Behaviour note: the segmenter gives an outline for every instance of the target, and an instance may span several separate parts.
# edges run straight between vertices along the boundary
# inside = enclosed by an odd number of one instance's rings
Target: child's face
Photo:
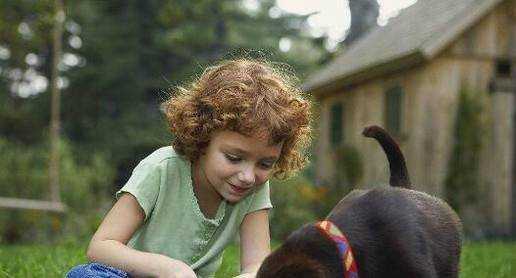
[[[198,168],[198,181],[201,186],[207,186],[215,191],[209,190],[230,202],[237,202],[252,192],[254,188],[263,185],[269,178],[275,163],[278,159],[280,155],[282,147],[282,143],[275,145],[269,145],[267,138],[251,137],[245,136],[239,133],[230,131],[217,131],[213,135],[211,140],[204,154],[199,159]]]

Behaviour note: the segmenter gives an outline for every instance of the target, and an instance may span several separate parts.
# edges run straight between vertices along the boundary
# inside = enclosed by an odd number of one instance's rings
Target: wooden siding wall
[[[515,92],[513,87],[511,92],[497,90],[491,94],[487,94],[490,82],[496,81],[496,62],[500,59],[506,59],[511,61],[513,70],[516,65],[516,1],[512,0],[503,3],[484,18],[463,36],[457,40],[443,56],[453,61],[459,65],[461,74],[461,84],[480,91],[485,94],[477,96],[484,101],[483,119],[486,127],[482,136],[484,138],[481,159],[482,194],[486,197],[481,199],[476,210],[471,210],[471,214],[480,215],[489,225],[490,229],[487,233],[504,234],[509,234],[511,221],[513,216],[512,205],[512,191],[514,187],[512,177],[512,172],[514,160],[514,114],[516,110],[514,99]],[[512,77],[514,83],[516,76],[513,72]],[[481,226],[486,223],[476,223]]]
[[[379,146],[373,140],[362,137],[361,132],[365,126],[373,124],[385,125],[384,113],[385,91],[394,85],[400,85],[404,91],[403,102],[401,148],[406,157],[411,178],[415,188],[438,196],[443,196],[448,163],[453,145],[453,134],[459,91],[465,86],[479,93],[477,97],[484,101],[483,121],[486,127],[485,134],[478,134],[485,140],[481,160],[482,192],[486,194],[481,203],[475,205],[471,212],[479,216],[478,225],[490,224],[493,233],[504,234],[509,232],[512,215],[511,183],[514,136],[514,93],[500,93],[488,94],[489,83],[494,78],[495,64],[498,58],[510,59],[515,67],[516,37],[516,1],[512,0],[503,3],[459,38],[437,57],[426,64],[410,70],[374,79],[344,91],[338,92],[320,100],[321,109],[320,136],[317,140],[317,182],[323,184],[331,180],[334,174],[334,161],[329,141],[329,111],[333,102],[341,101],[345,104],[345,128],[343,142],[357,147],[363,158],[364,166],[364,177],[356,187],[370,187],[375,185],[388,183],[388,165],[384,154]]]
[[[346,105],[345,124],[346,128],[344,142],[357,147],[364,158],[364,178],[358,187],[366,187],[381,183],[386,185],[389,176],[387,160],[382,150],[376,142],[361,135],[361,131],[365,126],[373,124],[384,126],[385,121],[384,108],[386,90],[395,85],[400,85],[404,92],[402,108],[402,134],[400,140],[400,145],[406,157],[412,180],[416,188],[438,195],[442,195],[442,182],[445,176],[445,169],[449,151],[451,136],[450,132],[452,123],[449,119],[453,118],[455,114],[455,104],[460,86],[460,70],[455,63],[446,59],[439,59],[428,65],[402,74],[389,76],[369,82],[342,94],[335,95],[321,101],[322,114],[329,115],[329,108],[335,101],[343,101]],[[332,159],[327,159],[325,165],[317,164],[318,178],[331,180],[333,169]],[[332,152],[327,135],[319,137],[318,146],[319,157],[329,156]],[[321,124],[321,134],[329,133],[322,128],[327,128],[328,124]],[[322,120],[329,116],[322,116]]]

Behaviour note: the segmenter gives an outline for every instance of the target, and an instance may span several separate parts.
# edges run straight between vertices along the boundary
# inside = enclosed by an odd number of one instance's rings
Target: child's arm
[[[262,262],[270,252],[270,236],[269,232],[268,209],[253,212],[246,215],[240,227],[240,249],[241,273],[250,275],[242,275],[242,277],[254,277]]]
[[[163,255],[144,252],[132,249],[126,245],[136,230],[142,225],[145,216],[143,210],[138,203],[134,196],[125,192],[119,199],[104,219],[91,241],[87,253],[87,257],[92,261],[103,263],[123,270],[127,272],[132,276],[138,277],[142,276],[149,277],[175,277],[180,274],[184,277],[197,277],[192,269],[187,265],[179,260],[175,260]]]

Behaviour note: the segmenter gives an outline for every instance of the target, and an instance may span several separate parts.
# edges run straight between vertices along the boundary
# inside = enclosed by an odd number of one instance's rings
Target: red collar
[[[324,234],[330,239],[335,242],[341,256],[344,270],[344,278],[358,278],[358,269],[356,263],[352,254],[351,247],[347,239],[337,226],[327,220],[316,222],[315,226]]]

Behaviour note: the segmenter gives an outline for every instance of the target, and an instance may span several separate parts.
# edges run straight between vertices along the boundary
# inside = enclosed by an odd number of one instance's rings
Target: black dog
[[[458,277],[461,246],[461,227],[460,220],[451,208],[444,202],[427,194],[412,190],[403,156],[396,142],[380,127],[374,126],[365,129],[363,133],[366,137],[372,137],[378,141],[386,153],[391,171],[390,186],[366,190],[354,190],[339,202],[326,219],[325,225],[334,225],[333,236],[315,224],[308,224],[292,233],[283,244],[266,259],[259,270],[257,277],[261,278],[268,277],[358,277],[362,278],[377,277],[415,278],[424,277]],[[341,232],[343,236],[335,235],[335,231]]]

